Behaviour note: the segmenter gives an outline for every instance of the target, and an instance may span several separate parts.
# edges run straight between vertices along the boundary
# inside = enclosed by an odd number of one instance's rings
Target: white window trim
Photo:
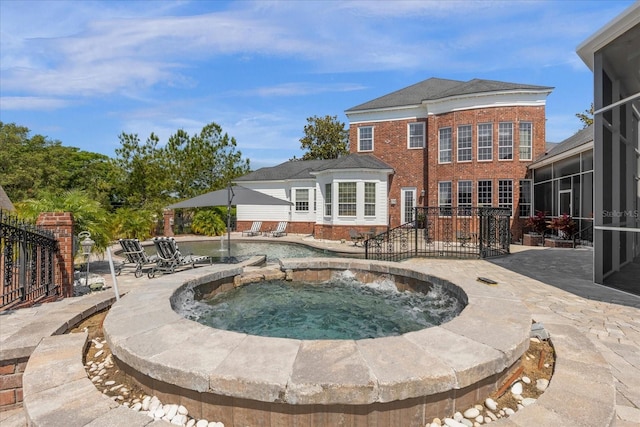
[[[533,189],[534,183],[532,179],[521,179],[518,181],[519,185],[518,210],[518,214],[520,218],[526,218],[534,214],[533,205]],[[520,216],[520,212],[522,205],[521,199],[523,192],[523,182],[529,182],[529,202],[526,204],[529,206],[528,213],[524,217]]]
[[[493,127],[493,123],[478,123],[477,126],[477,161],[480,162],[493,162],[494,146],[495,140],[494,142]],[[486,147],[481,147],[480,144],[480,132],[479,127],[482,125],[491,125],[491,157],[488,159],[481,159],[480,153],[480,149],[483,148],[488,148]]]
[[[362,127],[358,127],[357,144],[358,152],[373,152],[374,150],[374,143],[375,139],[374,135],[375,131],[374,126],[360,126]],[[360,133],[362,128],[371,128],[371,149],[369,150],[362,150],[361,147],[361,142]]]
[[[364,201],[363,206],[363,216],[366,218],[372,218],[376,217],[377,213],[377,183],[372,181],[365,181],[363,184],[363,197]],[[367,184],[373,184],[374,188],[373,187],[374,203],[366,203],[366,190]],[[374,210],[374,214],[367,214],[366,209],[367,205],[373,205]]]
[[[308,188],[295,188],[294,191],[295,198],[294,203],[294,211],[297,213],[310,213],[311,211],[310,201],[309,198],[310,192]],[[303,192],[305,191],[307,192],[307,196],[306,201],[304,198],[298,199],[298,192]],[[298,209],[298,202],[302,203],[306,202],[307,204],[307,209],[303,210],[304,209]]]
[[[452,127],[443,127],[438,129],[438,164],[451,164],[453,161],[453,140]],[[441,131],[449,128],[450,134],[449,132],[450,138],[450,148],[447,150],[443,150],[442,147],[441,135]],[[450,159],[449,161],[441,161],[441,153],[448,150]]]
[[[493,180],[489,179],[478,179],[476,182],[477,188],[476,193],[476,206],[479,207],[489,207],[493,206],[494,186]],[[490,196],[491,202],[489,203],[480,203],[480,199],[481,191],[480,181],[484,181],[492,183],[491,184],[491,188],[490,186],[491,192]]]
[[[518,138],[519,142],[518,149],[518,157],[519,161],[532,161],[533,159],[533,122],[529,121],[525,121],[523,122],[519,122],[518,127]],[[528,158],[521,158],[520,155],[520,150],[522,146],[521,132],[520,125],[525,123],[530,125],[530,143],[529,147],[530,157]]]
[[[512,217],[514,212],[514,184],[513,179],[498,179],[497,181],[498,203],[497,207],[502,207],[501,205],[507,203],[501,203],[500,198],[501,198],[500,185],[501,181],[507,182],[511,182],[511,194],[510,213],[510,217]]]
[[[512,122],[499,122],[498,125],[498,161],[506,162],[509,161],[514,161],[515,154],[514,151],[514,123]],[[500,125],[502,125],[503,124],[511,124],[511,158],[509,159],[501,159],[500,156],[500,148],[502,147],[500,144]],[[503,147],[507,147],[509,146],[505,146]]]
[[[473,161],[473,126],[471,125],[459,125],[456,130],[456,159],[457,163],[469,163]],[[466,150],[470,150],[471,154],[471,159],[467,160],[460,160],[460,149],[459,140],[460,142],[459,135],[460,127],[464,127],[462,126],[468,126],[471,130],[471,146],[468,148],[463,148]]]
[[[425,143],[426,139],[426,135],[425,124],[424,122],[412,122],[407,124],[407,149],[424,149],[426,145]],[[422,142],[421,146],[412,147],[410,144],[411,144],[411,134],[410,130],[412,125],[419,125],[422,129]]]

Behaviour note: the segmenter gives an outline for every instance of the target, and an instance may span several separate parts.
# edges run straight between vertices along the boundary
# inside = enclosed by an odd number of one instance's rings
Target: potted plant
[[[570,215],[565,213],[560,216],[551,220],[549,227],[557,232],[557,238],[549,240],[549,243],[545,242],[545,246],[558,247],[573,247],[573,242],[572,240],[577,230],[577,225]]]
[[[525,227],[531,230],[523,236],[523,244],[530,246],[538,246],[542,244],[544,238],[544,234],[548,227],[547,223],[546,214],[541,211],[536,211],[535,215],[528,217],[525,222]]]
[[[564,213],[562,216],[552,219],[550,226],[550,228],[555,229],[561,239],[568,240],[572,238],[574,234],[577,230],[577,225],[570,215]]]

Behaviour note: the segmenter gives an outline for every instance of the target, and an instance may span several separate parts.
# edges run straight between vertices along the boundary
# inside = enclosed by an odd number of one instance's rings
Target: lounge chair
[[[157,272],[167,273],[171,273],[175,272],[177,268],[188,266],[195,268],[197,263],[205,263],[212,264],[212,259],[208,256],[202,256],[190,254],[184,256],[179,250],[176,242],[173,237],[156,237],[153,239],[157,252],[158,262],[148,273],[148,278],[153,278]]]
[[[259,235],[261,232],[262,221],[254,221],[250,229],[242,231],[242,235],[252,236]]]
[[[135,269],[135,277],[138,278],[143,275],[143,269],[146,265],[155,264],[157,263],[158,259],[157,255],[148,255],[145,251],[138,239],[118,239],[123,251],[120,253],[125,259],[121,264],[116,267],[116,275],[120,275],[122,271],[128,264],[132,264]]]
[[[354,246],[358,246],[358,243],[362,244],[364,237],[361,233],[357,232],[355,229],[351,228],[349,231],[350,236],[351,240],[354,244]]]
[[[279,222],[275,230],[271,232],[271,237],[279,237],[287,235],[286,230],[288,222],[286,221],[283,221]]]

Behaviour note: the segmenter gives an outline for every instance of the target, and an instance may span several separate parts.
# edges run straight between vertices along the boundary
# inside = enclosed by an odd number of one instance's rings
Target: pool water
[[[262,336],[311,340],[326,339],[361,339],[397,335],[442,324],[460,313],[464,306],[439,286],[433,286],[428,293],[399,292],[394,283],[387,279],[369,284],[358,282],[348,271],[326,283],[310,284],[280,281],[266,281],[242,286],[219,294],[207,301],[194,301],[195,306],[183,313],[186,317],[211,327]]]
[[[241,261],[257,255],[267,255],[267,261],[275,261],[286,258],[327,257],[335,256],[335,253],[302,245],[291,243],[269,242],[237,242],[231,241],[231,256]],[[216,241],[188,242],[183,242],[179,243],[179,248],[181,253],[211,256],[215,262],[224,260],[228,256],[227,241],[222,242]]]

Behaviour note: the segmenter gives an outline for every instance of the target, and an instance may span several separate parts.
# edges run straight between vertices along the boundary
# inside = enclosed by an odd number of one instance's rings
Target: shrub
[[[558,236],[563,239],[567,240],[571,239],[577,230],[577,225],[570,215],[564,213],[561,217],[553,218],[549,227],[558,231]]]
[[[541,234],[544,234],[548,227],[545,213],[541,211],[536,211],[535,215],[528,217],[525,222],[525,226],[530,229],[530,231]]]

